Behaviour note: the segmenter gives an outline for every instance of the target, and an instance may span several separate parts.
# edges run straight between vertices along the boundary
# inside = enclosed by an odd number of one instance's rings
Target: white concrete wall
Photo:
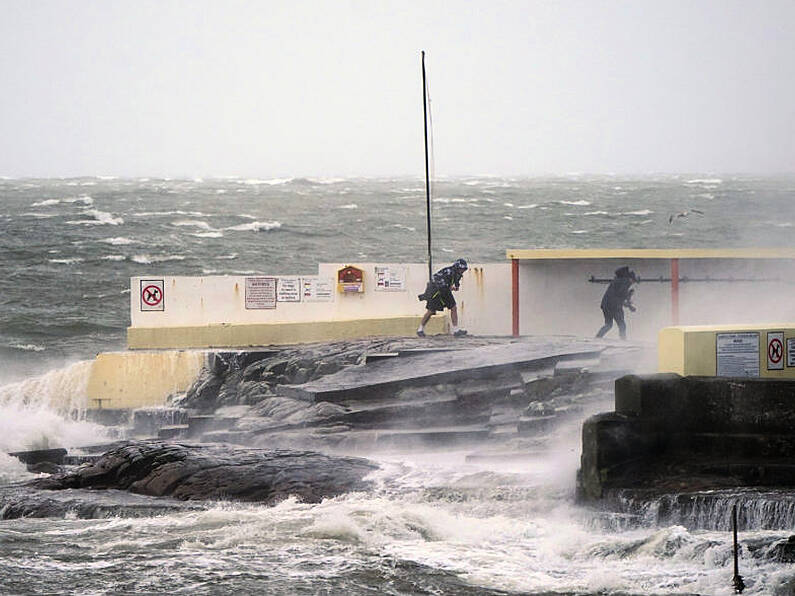
[[[644,278],[662,277],[670,278],[670,259],[543,259],[520,261],[520,334],[566,334],[586,336],[594,335],[604,322],[599,303],[607,285],[588,282],[589,277],[611,278],[618,267],[627,265]],[[679,321],[680,325],[749,324],[782,321],[795,321],[795,302],[791,298],[795,285],[795,267],[791,260],[757,259],[679,259],[679,278],[727,277],[765,279],[780,278],[774,282],[682,282],[679,286]],[[635,314],[625,310],[629,338],[656,341],[658,330],[672,324],[671,282],[644,282],[636,286],[634,302],[638,309]],[[615,325],[607,337],[618,337]]]
[[[275,309],[245,309],[245,282],[246,276],[181,277],[152,275],[131,278],[131,328],[149,328],[203,326],[216,324],[289,323],[344,320],[404,316],[421,316],[425,306],[416,297],[424,290],[427,279],[427,264],[350,263],[320,264],[317,277],[334,280],[333,297],[331,302],[278,302]],[[479,334],[509,334],[511,322],[510,264],[472,265],[462,280],[461,291],[456,294],[461,318],[460,324]],[[405,291],[376,291],[376,266],[406,267]],[[336,272],[345,265],[353,265],[364,270],[364,293],[337,293]],[[140,280],[161,280],[164,284],[163,311],[145,311],[141,309]]]

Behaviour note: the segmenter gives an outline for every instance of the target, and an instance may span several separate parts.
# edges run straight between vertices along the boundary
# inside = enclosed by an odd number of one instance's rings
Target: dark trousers
[[[620,306],[615,308],[602,307],[605,322],[602,328],[598,332],[596,336],[598,338],[603,337],[612,327],[614,319],[618,327],[621,339],[626,339],[626,325],[624,319],[623,307]]]

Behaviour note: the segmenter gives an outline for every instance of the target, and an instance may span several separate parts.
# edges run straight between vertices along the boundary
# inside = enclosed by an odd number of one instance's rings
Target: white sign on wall
[[[407,268],[402,266],[394,265],[389,266],[376,266],[375,269],[376,284],[375,291],[406,291],[406,276]]]
[[[786,342],[787,348],[787,367],[795,367],[795,338],[787,338]]]
[[[277,284],[277,302],[301,302],[301,283],[299,277],[279,277]]]
[[[784,332],[767,332],[767,370],[783,370],[784,366]]]
[[[164,279],[156,280],[140,280],[140,311],[164,311],[165,302],[164,297]]]
[[[716,333],[716,350],[717,376],[756,377],[760,376],[759,354],[760,334],[756,332],[741,332],[737,333]]]
[[[271,309],[276,308],[276,277],[245,277],[245,309]]]
[[[334,295],[334,282],[332,278],[309,277],[301,278],[302,284],[302,297],[305,302],[329,302],[333,301]]]

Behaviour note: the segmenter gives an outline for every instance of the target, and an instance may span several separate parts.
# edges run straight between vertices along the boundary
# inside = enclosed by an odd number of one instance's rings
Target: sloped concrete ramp
[[[501,374],[511,369],[527,370],[537,367],[542,369],[562,360],[579,360],[598,357],[608,344],[595,341],[560,338],[527,338],[515,342],[475,347],[468,349],[424,353],[422,359],[397,356],[370,362],[362,366],[348,368],[336,373],[302,385],[283,385],[278,388],[280,394],[312,402],[324,401],[337,402],[388,397],[391,393],[407,387],[452,381],[459,382],[466,379],[478,379]]]

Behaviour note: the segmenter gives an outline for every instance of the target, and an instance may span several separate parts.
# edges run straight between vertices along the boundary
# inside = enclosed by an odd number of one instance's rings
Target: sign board
[[[760,357],[759,353],[760,339],[758,332],[740,332],[736,333],[717,333],[716,338],[716,376],[756,377],[760,377]]]
[[[393,266],[376,266],[375,269],[376,284],[375,291],[406,291],[406,267],[391,265]]]
[[[788,338],[786,344],[787,342],[787,367],[795,367],[795,338]]]
[[[767,332],[767,370],[783,370],[784,366],[784,332]]]
[[[140,311],[164,311],[165,302],[164,297],[164,279],[156,280],[140,280]]]
[[[272,277],[245,277],[245,309],[271,309],[276,308],[276,278]]]
[[[334,293],[334,280],[331,278],[309,277],[301,278],[302,286],[302,299],[306,302],[329,302],[333,301]]]
[[[301,282],[299,277],[279,277],[277,284],[277,302],[301,302]]]

